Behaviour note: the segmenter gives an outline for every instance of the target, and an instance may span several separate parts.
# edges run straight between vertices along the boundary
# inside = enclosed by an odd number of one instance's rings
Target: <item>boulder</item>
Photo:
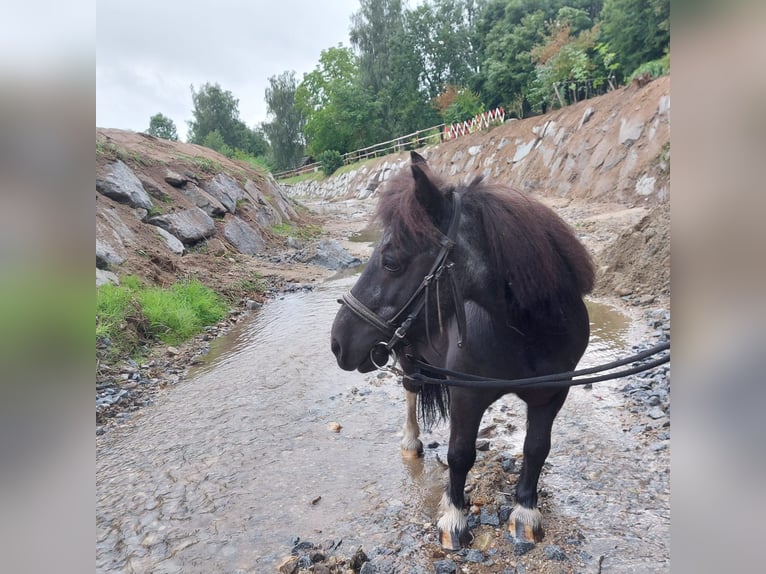
[[[96,287],[100,287],[105,284],[110,283],[117,285],[119,284],[119,280],[117,275],[109,271],[104,270],[97,267],[96,270]]]
[[[116,266],[122,264],[125,259],[112,245],[105,241],[97,238],[96,241],[96,268],[104,270],[112,266]]]
[[[237,201],[242,197],[242,190],[236,180],[224,174],[218,174],[212,179],[202,183],[203,189],[215,198],[231,213],[235,213]]]
[[[188,179],[184,176],[168,168],[165,173],[164,180],[173,187],[180,188],[184,186],[187,183]]]
[[[98,192],[118,202],[130,205],[137,208],[143,208],[149,210],[154,206],[150,197],[139,180],[130,168],[119,160],[109,166],[105,175],[96,179],[96,188]]]
[[[215,224],[212,218],[202,210],[197,207],[172,213],[153,217],[148,220],[149,224],[155,225],[163,229],[176,237],[185,245],[192,245],[203,239],[212,236],[215,232]]]
[[[336,240],[321,240],[317,246],[316,253],[311,259],[312,263],[329,269],[336,270],[342,269],[362,264],[361,259],[351,256]]]
[[[204,211],[211,217],[221,217],[225,215],[227,210],[222,203],[199,187],[192,183],[188,183],[182,190],[185,196],[189,198],[195,205]]]
[[[160,237],[168,248],[174,253],[178,255],[183,255],[185,249],[183,243],[176,237],[161,227],[157,227],[157,232]]]
[[[230,219],[226,224],[224,228],[224,236],[228,242],[240,252],[249,255],[253,255],[261,251],[265,247],[265,243],[260,233],[255,230],[242,220],[235,216]]]

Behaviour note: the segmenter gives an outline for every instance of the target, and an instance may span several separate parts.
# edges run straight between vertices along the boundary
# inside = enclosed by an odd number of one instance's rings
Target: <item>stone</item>
[[[121,161],[117,160],[107,168],[106,174],[102,177],[96,177],[96,188],[99,193],[120,203],[124,203],[136,208],[143,208],[149,210],[154,206],[149,195],[145,190],[140,181],[129,167]]]
[[[514,554],[519,556],[527,553],[535,547],[534,543],[521,540],[514,540]]]
[[[189,180],[184,176],[168,168],[165,173],[164,180],[169,184],[174,187],[179,188],[183,187]]]
[[[476,146],[471,146],[468,150],[468,152],[470,156],[474,156],[481,152],[481,148],[482,149],[480,145],[474,145]]]
[[[207,253],[217,257],[221,257],[227,254],[227,250],[225,244],[220,239],[216,238],[212,238],[207,241],[206,246]]]
[[[468,562],[479,563],[483,562],[485,558],[483,552],[479,550],[475,549],[470,549],[466,555],[466,561]]]
[[[433,562],[434,572],[436,574],[451,574],[456,573],[457,567],[456,563],[451,560],[447,559],[437,560]]]
[[[105,270],[110,267],[119,265],[123,263],[125,259],[120,254],[110,243],[97,238],[96,241],[96,267]]]
[[[635,117],[631,118],[621,118],[620,123],[619,142],[624,145],[630,145],[641,136],[643,129],[643,124],[640,117]]]
[[[156,231],[167,247],[174,253],[178,255],[183,255],[185,249],[183,243],[176,237],[164,229],[160,227],[156,227]]]
[[[511,163],[516,163],[522,160],[529,154],[532,149],[534,145],[536,140],[532,139],[527,143],[518,146]]]
[[[168,214],[156,216],[149,219],[147,223],[163,228],[177,238],[185,245],[192,245],[202,240],[215,234],[215,223],[212,218],[198,207],[175,212]]]
[[[377,569],[370,561],[363,563],[360,569],[359,570],[359,574],[375,574],[377,571]]]
[[[309,260],[315,264],[330,269],[336,270],[350,267],[361,264],[360,258],[352,257],[336,240],[321,240],[317,246],[315,256]]]
[[[248,255],[254,255],[263,250],[265,246],[264,240],[260,233],[251,227],[246,222],[235,216],[226,223],[223,233],[227,241],[239,252]]]
[[[567,558],[566,554],[563,551],[558,545],[546,545],[544,548],[544,552],[547,558],[551,560],[562,561],[566,560]]]
[[[588,122],[592,116],[594,112],[593,108],[592,107],[588,107],[584,112],[579,123],[578,128],[582,128],[584,124]]]
[[[219,201],[214,197],[203,190],[191,182],[181,190],[187,198],[211,217],[222,217],[227,213],[227,208]]]
[[[499,518],[497,513],[488,511],[486,507],[482,507],[480,515],[480,523],[486,525],[499,526],[500,522]]]
[[[298,557],[294,556],[288,556],[281,561],[277,567],[277,572],[280,574],[293,574],[297,570],[298,562]]]
[[[109,283],[119,285],[119,279],[117,275],[112,272],[96,267],[96,287],[99,287],[105,284]]]
[[[218,174],[212,179],[202,183],[202,186],[205,191],[216,199],[231,213],[235,213],[237,201],[242,197],[243,191],[236,180],[224,174]]]

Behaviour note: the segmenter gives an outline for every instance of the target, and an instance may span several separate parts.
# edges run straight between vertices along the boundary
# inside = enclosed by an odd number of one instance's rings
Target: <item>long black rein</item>
[[[532,386],[539,388],[561,388],[587,384],[624,377],[655,368],[670,361],[670,352],[655,359],[623,370],[596,376],[578,379],[574,378],[610,370],[649,358],[670,349],[670,342],[666,341],[634,355],[599,366],[578,370],[518,379],[502,379],[482,377],[431,365],[413,357],[408,357],[408,361],[420,369],[418,373],[405,373],[404,377],[417,382],[470,388],[499,389],[511,392],[523,390]],[[426,374],[431,373],[438,376]]]

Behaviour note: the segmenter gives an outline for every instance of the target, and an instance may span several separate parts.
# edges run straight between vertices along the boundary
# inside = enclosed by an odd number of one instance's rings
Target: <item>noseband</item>
[[[449,277],[458,325],[458,346],[462,348],[466,322],[463,301],[454,276],[454,264],[447,258],[455,245],[459,226],[461,206],[461,196],[453,191],[453,208],[449,226],[446,235],[440,233],[440,249],[430,269],[414,293],[393,317],[387,320],[381,317],[361,302],[349,291],[343,294],[339,303],[344,304],[357,316],[383,333],[388,340],[376,343],[370,350],[370,358],[375,367],[380,368],[384,367],[395,347],[405,340],[407,333],[418,316],[425,308],[426,334],[429,345],[433,346],[430,335],[428,315],[430,287],[435,280],[436,285],[437,307],[440,330],[443,330],[441,310],[439,299],[439,282],[445,271]],[[376,355],[387,357],[381,365],[377,359]],[[404,319],[399,321],[409,311]]]

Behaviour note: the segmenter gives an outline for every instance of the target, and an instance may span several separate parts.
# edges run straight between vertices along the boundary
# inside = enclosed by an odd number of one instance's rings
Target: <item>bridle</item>
[[[357,316],[380,331],[389,340],[376,343],[370,350],[370,358],[374,366],[379,369],[384,367],[391,355],[406,338],[408,332],[419,315],[425,308],[426,336],[429,344],[433,347],[429,327],[429,292],[432,285],[436,284],[437,307],[440,330],[444,330],[439,299],[439,283],[445,272],[449,278],[454,301],[459,334],[457,346],[462,347],[466,321],[463,300],[454,275],[454,263],[449,260],[449,256],[456,243],[461,211],[461,197],[458,193],[452,192],[452,212],[448,229],[446,235],[439,232],[439,241],[440,249],[431,267],[415,291],[394,316],[389,319],[384,319],[360,301],[348,290],[338,302],[345,305]],[[386,358],[382,363],[378,360],[383,354]]]

